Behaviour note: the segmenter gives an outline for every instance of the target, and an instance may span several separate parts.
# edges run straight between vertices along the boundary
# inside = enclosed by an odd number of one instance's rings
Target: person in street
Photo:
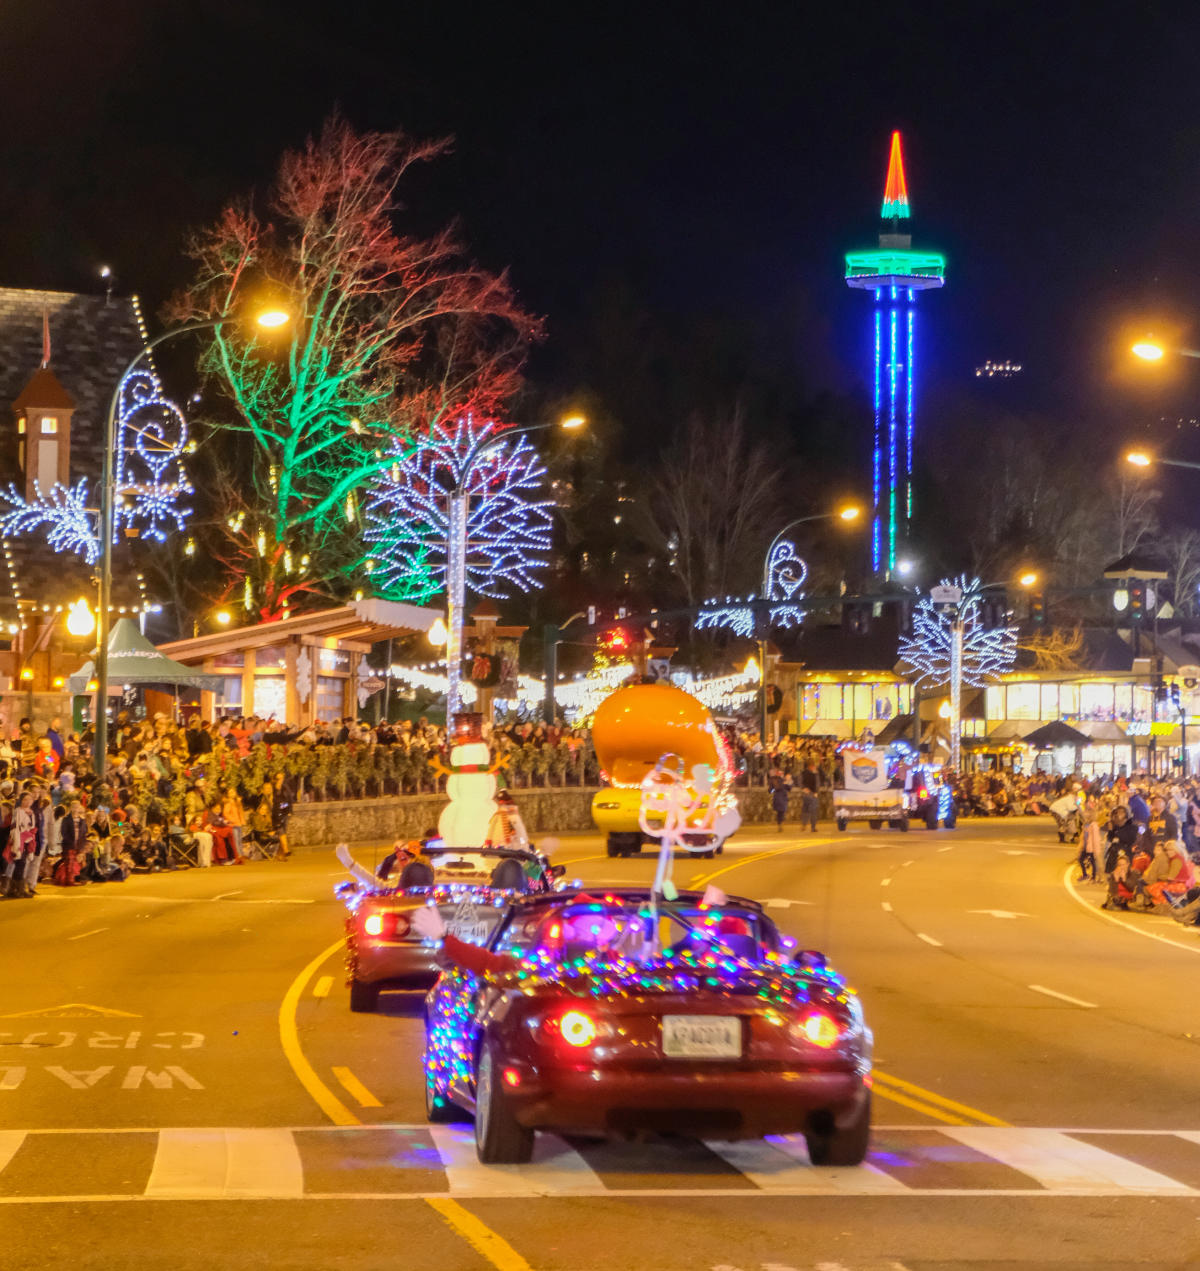
[[[1103,853],[1099,819],[1100,814],[1098,801],[1090,794],[1085,797],[1082,810],[1082,832],[1077,862],[1081,873],[1077,881],[1098,881],[1099,867]]]
[[[772,808],[774,812],[777,824],[777,832],[782,832],[784,819],[788,811],[790,792],[781,775],[777,775],[771,778],[770,794]]]

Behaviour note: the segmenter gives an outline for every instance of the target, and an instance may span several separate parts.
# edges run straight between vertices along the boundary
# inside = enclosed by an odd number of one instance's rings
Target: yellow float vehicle
[[[677,755],[682,761],[686,773],[705,765],[713,774],[711,793],[696,795],[696,806],[686,822],[695,829],[684,836],[684,846],[694,854],[709,857],[722,851],[724,842],[741,823],[732,789],[733,763],[727,746],[706,707],[692,695],[666,682],[628,685],[612,693],[597,709],[592,725],[593,742],[607,787],[593,797],[592,814],[595,825],[607,835],[607,853],[610,857],[634,855],[640,851],[644,836],[639,820],[643,780],[666,754]]]

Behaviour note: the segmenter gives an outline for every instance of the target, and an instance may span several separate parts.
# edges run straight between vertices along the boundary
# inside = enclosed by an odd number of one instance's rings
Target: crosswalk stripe
[[[1115,1190],[1134,1194],[1191,1193],[1186,1185],[1148,1168],[1058,1131],[1015,1127],[952,1127],[943,1133],[1033,1178],[1044,1187],[1058,1192],[1110,1194]]]
[[[451,1194],[464,1193],[475,1195],[540,1195],[603,1191],[603,1182],[582,1157],[561,1138],[552,1134],[537,1134],[534,1159],[529,1165],[511,1166],[484,1165],[476,1157],[473,1132],[460,1126],[431,1125],[429,1132],[443,1162]]]
[[[152,1171],[144,1195],[159,1198],[242,1198],[257,1197],[284,1198],[303,1196],[303,1172],[299,1153],[291,1131],[274,1129],[200,1129],[161,1131]]]
[[[26,1136],[26,1131],[10,1130],[0,1130],[0,1173],[5,1169],[20,1148]]]
[[[753,1140],[725,1142],[706,1141],[706,1146],[734,1166],[744,1176],[764,1191],[785,1191],[792,1194],[883,1194],[908,1191],[903,1183],[869,1163],[861,1167],[847,1168],[814,1167],[810,1162],[803,1139],[798,1136],[775,1136],[764,1142]]]

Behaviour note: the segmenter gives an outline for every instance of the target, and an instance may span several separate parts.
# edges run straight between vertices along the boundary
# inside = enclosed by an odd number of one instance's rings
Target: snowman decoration
[[[475,713],[454,715],[451,733],[450,763],[446,791],[450,802],[440,815],[438,826],[440,837],[448,847],[479,848],[486,844],[489,826],[498,806],[495,800],[496,780],[490,761],[489,749],[482,736],[482,715]]]

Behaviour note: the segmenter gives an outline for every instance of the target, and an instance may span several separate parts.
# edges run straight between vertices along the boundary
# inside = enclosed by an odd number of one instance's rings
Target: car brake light
[[[368,935],[389,940],[396,939],[402,939],[410,933],[410,921],[405,915],[396,913],[373,913],[367,917],[364,923],[364,930]]]
[[[820,1011],[812,1011],[800,1021],[800,1031],[809,1042],[824,1049],[834,1046],[841,1036],[842,1030],[838,1022],[828,1014]]]
[[[372,913],[366,918],[364,924],[364,930],[366,934],[373,936],[377,936],[381,935],[383,928],[383,915],[376,913]]]
[[[589,1014],[579,1010],[569,1010],[558,1019],[558,1031],[563,1040],[572,1046],[581,1048],[590,1045],[597,1037],[597,1026]]]
[[[511,1067],[506,1067],[503,1071],[502,1078],[505,1084],[511,1088],[516,1088],[521,1085],[522,1077],[518,1069]]]

